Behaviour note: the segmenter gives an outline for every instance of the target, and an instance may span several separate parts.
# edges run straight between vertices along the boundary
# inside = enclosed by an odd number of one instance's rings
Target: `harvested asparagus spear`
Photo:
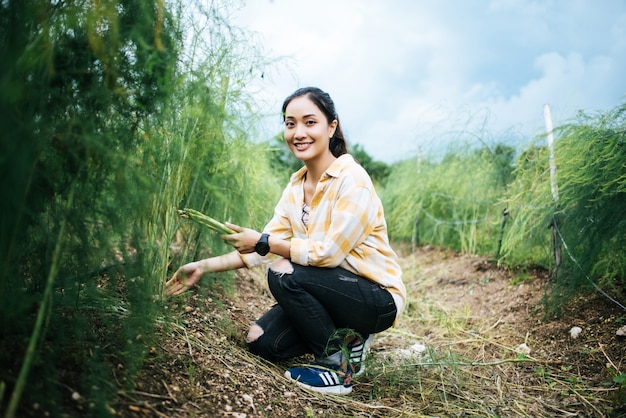
[[[189,219],[222,234],[233,234],[237,232],[229,228],[225,225],[214,219],[196,210],[188,208],[183,209],[178,211],[179,215],[184,218]]]

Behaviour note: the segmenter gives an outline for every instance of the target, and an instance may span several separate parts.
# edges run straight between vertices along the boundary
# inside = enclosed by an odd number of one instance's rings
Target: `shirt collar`
[[[334,161],[325,172],[324,174],[331,177],[338,177],[345,167],[354,161],[353,157],[349,154],[343,154]],[[306,166],[304,166],[293,174],[291,178],[292,184],[297,184],[303,180],[308,170]]]

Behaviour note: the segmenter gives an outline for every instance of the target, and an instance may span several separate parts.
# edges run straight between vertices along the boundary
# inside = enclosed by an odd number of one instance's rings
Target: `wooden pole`
[[[557,176],[557,172],[554,154],[554,140],[553,127],[550,107],[548,104],[544,104],[544,117],[546,126],[548,147],[549,149],[550,178],[551,186],[551,190],[553,197],[556,203],[558,200],[558,191]]]
[[[557,210],[559,197],[558,194],[557,171],[554,149],[554,138],[552,118],[549,104],[544,104],[543,108],[547,134],[547,139],[549,151],[550,179],[551,191],[555,204],[555,208],[552,219],[552,233],[551,244],[555,260],[555,275],[561,263],[562,257],[559,235],[558,234],[558,226]]]

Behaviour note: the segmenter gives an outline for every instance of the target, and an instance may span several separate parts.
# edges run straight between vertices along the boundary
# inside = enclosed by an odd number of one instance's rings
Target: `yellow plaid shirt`
[[[274,216],[264,229],[265,233],[291,242],[290,257],[292,262],[306,266],[329,267],[341,267],[356,274],[369,279],[390,291],[400,314],[405,303],[406,292],[397,258],[388,241],[387,228],[382,204],[366,171],[347,153],[335,160],[319,180],[310,207],[308,227],[304,224],[302,214],[304,202],[303,182],[307,171],[306,166],[292,175],[291,179],[275,209]],[[254,253],[241,256],[248,268],[260,265],[270,260]]]

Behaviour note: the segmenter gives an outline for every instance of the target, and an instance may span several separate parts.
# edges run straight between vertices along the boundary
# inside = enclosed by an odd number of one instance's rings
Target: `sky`
[[[523,148],[545,134],[544,104],[549,104],[554,127],[572,121],[578,111],[583,110],[589,113],[606,112],[626,102],[626,0],[247,0],[233,14],[231,23],[253,32],[267,57],[275,57],[279,60],[251,85],[254,95],[275,111],[267,120],[265,129],[274,134],[282,129],[279,114],[283,99],[299,87],[316,86],[328,92],[334,100],[342,127],[350,144],[358,143],[376,160],[391,163],[421,154],[437,153],[459,138],[473,145],[502,142]]]

